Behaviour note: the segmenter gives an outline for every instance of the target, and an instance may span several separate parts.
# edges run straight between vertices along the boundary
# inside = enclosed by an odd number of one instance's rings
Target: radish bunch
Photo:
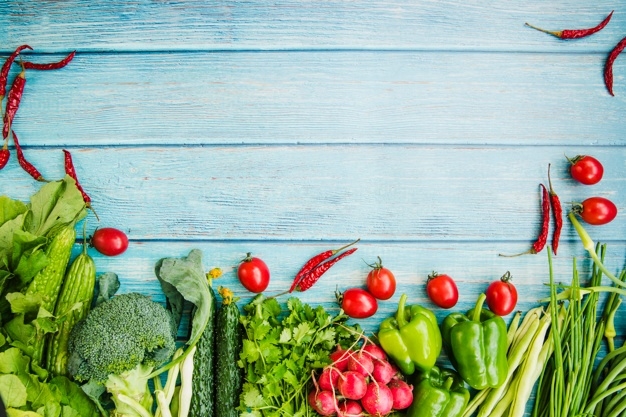
[[[313,378],[314,388],[309,394],[308,399],[313,409],[322,416],[352,417],[365,415],[384,416],[395,410],[401,410],[409,407],[413,400],[412,386],[401,379],[401,374],[395,366],[389,362],[385,353],[381,348],[367,339],[362,348],[342,350],[339,346],[330,356],[332,363],[323,368],[321,372]]]

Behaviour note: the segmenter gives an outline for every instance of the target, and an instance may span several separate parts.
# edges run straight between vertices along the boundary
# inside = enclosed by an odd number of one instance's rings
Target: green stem
[[[396,315],[396,319],[399,329],[407,324],[405,312],[405,306],[407,298],[407,294],[402,294],[399,301]]]
[[[473,309],[472,321],[476,322],[480,322],[480,317],[482,309],[482,307],[486,299],[486,295],[483,293],[481,293],[476,303],[474,310]]]

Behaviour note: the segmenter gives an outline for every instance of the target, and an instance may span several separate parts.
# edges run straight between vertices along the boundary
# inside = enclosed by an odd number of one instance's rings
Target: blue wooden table
[[[99,272],[115,271],[122,281],[122,292],[139,291],[163,300],[153,267],[161,257],[184,256],[194,247],[203,250],[206,268],[218,266],[226,271],[221,284],[229,286],[245,301],[251,297],[235,278],[234,268],[247,252],[265,259],[272,272],[268,295],[286,290],[298,268],[313,254],[361,238],[358,253],[336,265],[313,290],[300,294],[303,300],[336,310],[335,291],[363,285],[370,264],[379,256],[398,278],[397,295],[381,304],[377,315],[360,323],[370,331],[395,310],[400,293],[408,293],[410,301],[432,307],[424,291],[427,275],[434,270],[454,276],[460,288],[459,310],[469,308],[489,283],[510,270],[520,294],[519,308],[526,311],[547,295],[548,267],[546,252],[509,259],[497,255],[528,250],[540,227],[540,183],[547,184],[548,163],[552,165],[552,181],[566,208],[593,195],[608,197],[626,211],[626,55],[615,61],[615,97],[609,96],[602,75],[608,52],[626,35],[626,1],[593,2],[580,0],[536,1],[265,1],[88,1],[38,2],[10,0],[0,3],[0,52],[4,57],[23,42],[33,46],[29,59],[49,62],[77,49],[75,61],[61,71],[29,73],[23,101],[14,123],[27,157],[50,179],[63,177],[63,149],[71,150],[82,185],[90,195],[101,222],[88,215],[88,230],[110,225],[126,231],[132,241],[125,255],[109,259],[92,251]],[[589,228],[593,238],[608,244],[607,264],[615,271],[623,266],[626,253],[626,217],[622,213],[609,225]],[[579,264],[588,270],[589,262],[571,224],[566,219],[560,250],[553,263],[557,281],[570,282],[573,257],[585,258]],[[569,178],[567,155],[592,154],[603,162],[606,174],[599,184],[585,187]],[[39,187],[12,159],[0,173],[0,192],[25,200]],[[552,30],[595,26],[612,10],[616,10],[607,28],[587,39],[565,41],[523,26],[526,21]],[[618,332],[624,335],[626,316],[620,315]],[[449,312],[435,308],[440,318]]]

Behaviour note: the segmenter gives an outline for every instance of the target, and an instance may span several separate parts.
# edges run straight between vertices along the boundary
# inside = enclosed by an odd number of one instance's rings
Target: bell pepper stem
[[[485,301],[486,297],[485,293],[481,293],[476,303],[476,305],[473,312],[472,321],[476,322],[480,322],[480,317],[482,309],[482,307]]]
[[[596,265],[607,277],[617,285],[621,287],[626,286],[626,283],[622,282],[613,274],[608,270],[599,258],[597,254],[595,249],[595,245],[593,241],[587,232],[582,225],[577,219],[573,211],[569,211],[568,217],[573,225],[579,236],[582,242],[584,248],[589,254]]]
[[[399,329],[407,324],[405,312],[405,306],[407,298],[407,294],[402,294],[399,301],[398,305],[398,309],[396,315],[396,319]]]
[[[454,382],[454,379],[451,377],[447,377],[442,387],[442,390],[449,392]]]

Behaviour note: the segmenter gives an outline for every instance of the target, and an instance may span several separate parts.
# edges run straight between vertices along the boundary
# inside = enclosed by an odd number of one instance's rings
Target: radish
[[[354,400],[358,400],[362,398],[365,394],[367,389],[367,382],[365,378],[361,373],[354,371],[347,371],[342,375],[338,381],[338,389],[342,396],[348,399]]]
[[[329,367],[325,367],[320,375],[318,382],[320,388],[324,390],[333,391],[337,386],[338,379],[341,374],[339,370],[331,366],[327,366]]]
[[[387,361],[375,360],[373,369],[372,373],[372,377],[378,382],[384,385],[388,384],[396,375],[397,373],[391,364]]]
[[[393,397],[393,408],[397,410],[401,410],[409,407],[413,401],[413,393],[412,391],[413,387],[402,380],[395,378],[394,377],[388,385]]]
[[[387,415],[393,408],[393,397],[390,389],[385,385],[379,384],[375,382],[369,382],[365,396],[361,399],[361,403],[366,412],[372,415],[379,416]]]
[[[323,390],[321,391],[311,391],[308,396],[309,403],[314,410],[319,414],[323,416],[330,416],[335,414],[337,409],[337,404],[336,399],[332,391]]]
[[[371,357],[378,360],[385,361],[387,360],[387,356],[383,349],[377,345],[376,345],[372,343],[366,345],[361,349],[364,351],[370,354]]]
[[[329,356],[332,361],[332,365],[342,372],[348,369],[348,361],[352,354],[351,350],[345,350],[340,347],[342,346],[337,345],[336,350],[329,355]]]
[[[365,376],[369,376],[372,372],[374,368],[374,363],[372,358],[366,353],[361,352],[351,355],[348,361],[348,370],[358,372]]]
[[[362,407],[358,401],[350,400],[340,401],[338,408],[338,417],[358,417],[362,416]]]

